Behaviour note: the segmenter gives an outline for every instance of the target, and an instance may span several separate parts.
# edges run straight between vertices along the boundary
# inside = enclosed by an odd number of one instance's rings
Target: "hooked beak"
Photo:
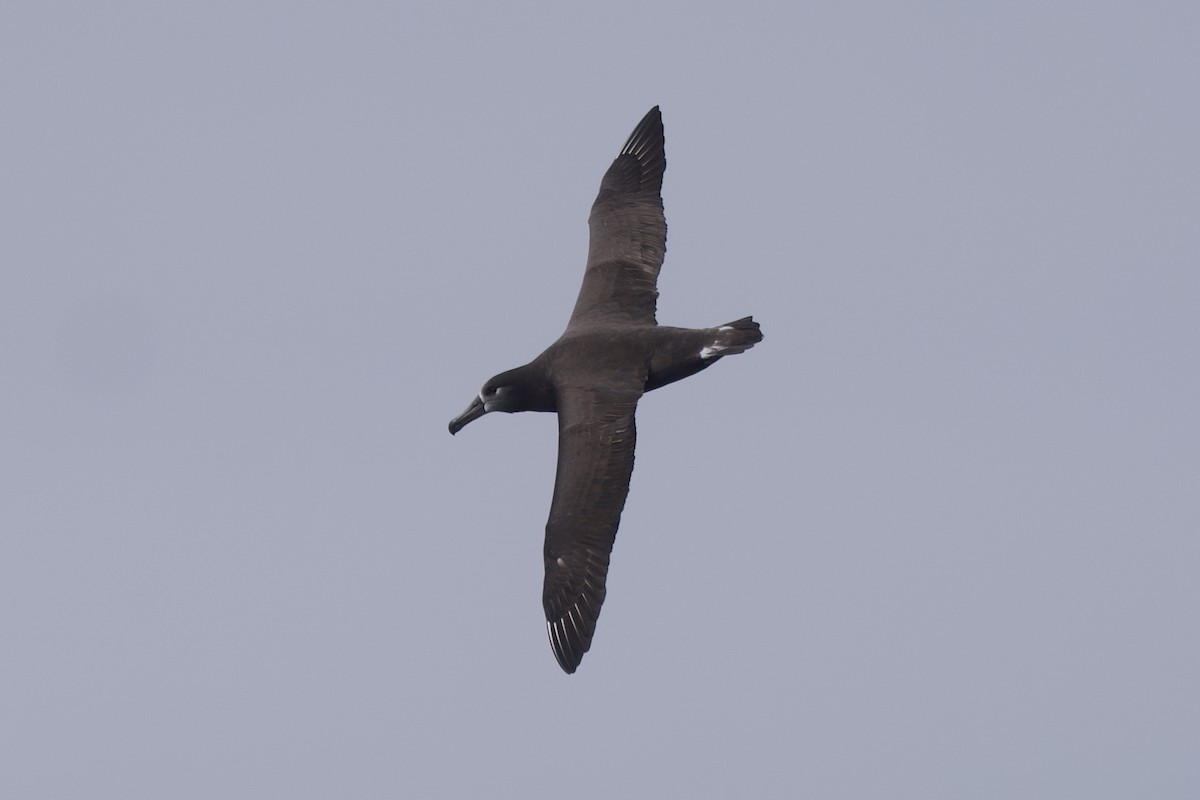
[[[462,414],[450,421],[449,426],[449,431],[452,435],[455,434],[469,423],[487,413],[483,402],[481,398],[477,396]]]

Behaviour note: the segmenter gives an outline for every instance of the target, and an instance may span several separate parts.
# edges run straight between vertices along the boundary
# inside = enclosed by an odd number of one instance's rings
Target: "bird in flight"
[[[557,472],[545,537],[543,604],[551,647],[560,667],[573,674],[590,647],[605,594],[610,556],[628,491],[634,461],[636,405],[643,394],[699,372],[724,357],[746,351],[763,338],[758,325],[750,316],[711,328],[693,329],[659,326],[656,319],[657,280],[666,252],[666,227],[661,191],[666,162],[662,118],[657,105],[643,118],[605,174],[589,217],[590,245],[582,286],[567,326],[561,337],[531,362],[491,377],[464,412],[448,423],[451,435],[488,412],[557,412],[559,429]]]

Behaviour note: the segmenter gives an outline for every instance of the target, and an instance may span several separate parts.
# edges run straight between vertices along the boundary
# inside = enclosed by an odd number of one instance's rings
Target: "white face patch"
[[[561,568],[565,568],[566,567],[566,563],[561,557],[556,559],[556,561],[557,565]]]

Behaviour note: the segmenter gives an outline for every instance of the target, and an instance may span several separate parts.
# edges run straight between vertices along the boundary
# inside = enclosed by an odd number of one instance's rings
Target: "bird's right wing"
[[[572,389],[561,392],[559,399],[559,441],[557,474],[545,540],[545,576],[543,600],[551,646],[562,669],[572,674],[589,648],[606,591],[605,585],[609,559],[627,494],[634,461],[635,434],[634,415],[644,378],[638,377],[638,385],[625,388]]]

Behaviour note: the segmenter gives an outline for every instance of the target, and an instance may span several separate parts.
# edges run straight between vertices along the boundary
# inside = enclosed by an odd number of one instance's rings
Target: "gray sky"
[[[1200,148],[1200,9],[1187,3],[794,4],[349,3],[23,4],[1,11],[0,283],[0,796],[16,798],[515,797],[1192,798],[1200,795]],[[639,118],[655,103],[664,109],[668,163],[664,193],[670,232],[659,320],[702,327],[753,313],[767,336],[762,346],[641,401],[637,462],[595,645],[575,677],[561,674],[546,642],[540,602],[542,533],[554,477],[556,429],[551,415],[489,416],[452,439],[445,427],[489,375],[531,359],[562,331],[582,275],[589,208],[602,174]]]

